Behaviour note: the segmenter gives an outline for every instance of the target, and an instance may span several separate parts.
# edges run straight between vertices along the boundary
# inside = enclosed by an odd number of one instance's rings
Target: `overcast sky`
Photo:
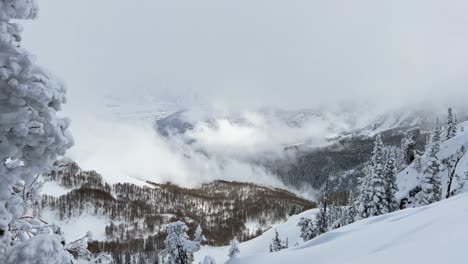
[[[309,137],[324,139],[333,120],[314,121],[301,130],[271,124],[249,112],[253,108],[268,106],[284,108],[312,108],[335,105],[344,102],[361,106],[372,100],[376,106],[395,106],[411,102],[455,105],[468,99],[468,2],[464,0],[399,0],[387,1],[365,0],[229,0],[136,0],[38,0],[41,6],[40,19],[25,24],[23,46],[38,56],[38,61],[67,83],[69,94],[65,113],[73,118],[71,128],[76,144],[67,154],[85,169],[97,170],[111,182],[137,178],[160,182],[169,180],[178,184],[191,185],[216,179],[251,181],[282,187],[281,182],[265,170],[246,161],[252,157],[262,157],[266,152],[280,154],[284,143],[302,142]],[[96,115],[106,108],[100,106],[118,102],[126,105],[128,111],[138,111],[146,102],[177,95],[196,99],[221,109],[246,111],[255,125],[247,128],[221,119],[216,127],[200,125],[189,135],[197,144],[183,144],[186,135],[168,140],[157,135],[150,124],[138,124]],[[199,153],[197,147],[213,154],[208,156]],[[362,112],[373,114],[378,111],[366,110]],[[186,99],[184,103],[190,105],[193,100]]]
[[[381,105],[415,98],[416,94],[425,98],[442,98],[450,91],[457,91],[456,101],[467,98],[468,64],[468,2],[461,0],[374,1],[368,0],[339,1],[291,0],[241,0],[231,1],[209,0],[166,1],[146,0],[131,1],[115,0],[39,0],[41,7],[40,20],[25,24],[24,45],[38,56],[38,61],[67,82],[71,106],[91,101],[99,102],[103,96],[113,96],[126,99],[141,96],[150,96],[194,94],[212,103],[231,107],[254,107],[266,105],[292,108],[309,107],[346,100],[360,102],[376,98]]]

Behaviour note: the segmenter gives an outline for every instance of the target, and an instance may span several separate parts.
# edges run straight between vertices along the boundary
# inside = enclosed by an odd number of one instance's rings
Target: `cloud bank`
[[[39,61],[63,79],[69,87],[69,103],[65,111],[74,120],[72,128],[77,143],[69,154],[87,168],[95,169],[117,181],[132,178],[195,184],[212,179],[238,179],[281,185],[274,177],[258,166],[253,166],[247,161],[261,153],[277,154],[284,145],[312,138],[320,145],[325,134],[329,133],[330,116],[323,122],[317,119],[299,129],[286,126],[282,122],[267,121],[248,110],[268,106],[291,109],[308,108],[329,110],[344,105],[361,107],[374,114],[376,108],[388,108],[416,104],[454,105],[464,104],[468,95],[468,48],[468,2],[460,0],[370,1],[247,0],[229,1],[204,0],[196,1],[173,1],[141,0],[134,2],[119,0],[82,0],[78,1],[42,0],[40,20],[25,24],[24,46],[37,55]],[[160,98],[171,98],[171,103],[191,108],[205,103],[217,111],[240,111],[251,126],[243,126],[222,118],[214,124],[200,123],[184,137],[162,138],[155,134],[150,123],[138,124],[103,115],[103,106],[114,100],[128,104],[134,113],[142,102],[166,101]],[[196,141],[191,146],[183,143],[188,137]],[[350,124],[345,122],[337,130],[349,128]]]

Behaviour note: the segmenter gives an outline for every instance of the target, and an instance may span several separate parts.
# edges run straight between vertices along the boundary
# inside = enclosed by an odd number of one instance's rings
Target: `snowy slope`
[[[260,238],[241,244],[241,252],[238,258],[230,261],[229,263],[256,264],[310,263],[331,264],[357,263],[361,264],[428,263],[466,263],[467,259],[465,252],[466,244],[468,244],[468,226],[465,222],[468,218],[468,194],[462,194],[452,198],[424,207],[412,208],[377,217],[369,218],[329,232],[301,245],[275,253],[265,253],[266,246],[263,239],[270,239],[272,234],[266,233]],[[203,249],[202,254],[212,254],[219,263],[223,263],[226,259],[227,248],[219,248],[218,251]],[[291,220],[278,227],[280,234],[295,236],[295,221]]]
[[[468,194],[465,193],[426,207],[412,208],[381,216],[360,221],[348,226],[332,231],[305,243],[300,239],[297,224],[301,216],[310,216],[316,213],[314,209],[292,217],[284,223],[276,226],[255,239],[240,244],[241,255],[239,259],[233,260],[229,263],[307,263],[311,260],[315,263],[361,263],[463,263],[462,246],[468,242],[468,227],[465,223],[468,218],[468,211],[466,206],[468,202]],[[456,153],[462,145],[468,148],[468,121],[459,125],[457,136],[441,144],[440,151],[437,155],[440,161]],[[399,187],[398,198],[407,197],[410,190],[422,183],[423,175],[415,170],[412,164],[397,175],[397,183]],[[274,233],[276,227],[282,239],[288,237],[290,247],[299,242],[299,246],[277,253],[268,253],[268,248]],[[214,257],[218,263],[224,263],[227,259],[228,247],[214,248],[204,247],[196,256],[199,261],[206,255]],[[461,159],[456,171],[459,175],[463,175],[468,169],[468,154]],[[441,172],[444,198],[447,184],[447,170]],[[458,183],[454,180],[453,188],[457,187]],[[422,156],[423,163],[427,157]],[[461,132],[463,127],[465,132]]]
[[[440,147],[440,152],[436,155],[440,161],[456,154],[457,150],[462,146],[468,149],[468,121],[458,125],[458,135],[442,143]],[[398,198],[408,197],[408,192],[418,185],[420,185],[423,178],[423,173],[418,173],[412,164],[397,175],[397,183],[400,191],[396,194]],[[456,174],[463,176],[468,169],[468,154],[465,154],[460,161],[456,169]],[[447,171],[444,167],[441,172],[443,197],[445,197],[448,179],[448,175]],[[453,187],[457,187],[458,185],[457,179],[454,179]],[[422,156],[423,165],[427,158],[426,154]],[[442,133],[443,138],[446,133]],[[462,132],[462,127],[464,128],[464,132]]]
[[[271,240],[274,236],[276,229],[282,239],[288,238],[289,245],[302,244],[303,242],[302,238],[300,238],[300,231],[297,225],[301,217],[314,218],[316,213],[318,212],[318,209],[311,209],[300,214],[291,216],[286,222],[272,226],[272,228],[265,232],[260,236],[248,241],[239,244],[240,252],[244,255],[261,253],[265,253],[269,252],[269,247]],[[227,260],[227,256],[229,245],[224,247],[203,247],[200,251],[195,253],[195,264],[202,260],[207,255],[214,257],[217,263],[222,263]]]

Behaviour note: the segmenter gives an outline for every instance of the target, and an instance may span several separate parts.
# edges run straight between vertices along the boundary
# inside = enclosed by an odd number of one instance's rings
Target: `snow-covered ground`
[[[43,194],[57,197],[67,194],[70,190],[63,187],[57,184],[57,182],[53,181],[45,181],[43,185],[41,190],[41,194]]]
[[[463,146],[468,150],[468,121],[458,125],[458,132],[456,136],[444,142],[440,146],[440,150],[437,155],[439,162],[452,156],[456,156],[457,151]],[[397,198],[407,197],[409,191],[421,183],[423,179],[423,172],[417,172],[412,164],[397,175],[397,184],[400,190],[396,193]],[[464,174],[468,169],[468,152],[461,159],[456,169],[456,173],[463,179]],[[443,196],[445,197],[448,179],[447,169],[442,166],[442,170],[440,174],[442,179],[442,184]],[[457,178],[454,178],[453,187],[452,189],[457,187],[459,183]],[[428,160],[427,153],[422,156],[422,163]],[[442,137],[445,138],[445,133],[442,133]]]
[[[305,243],[300,239],[297,224],[301,216],[311,217],[317,210],[307,211],[299,215],[293,216],[284,223],[275,226],[259,237],[240,244],[240,256],[229,261],[230,264],[239,263],[245,264],[302,263],[338,264],[349,263],[369,264],[378,263],[464,263],[468,260],[464,253],[465,246],[468,242],[468,226],[466,222],[468,218],[468,193],[463,193],[446,200],[425,207],[411,208],[388,214],[363,220],[329,232]],[[442,143],[438,155],[439,160],[443,160],[457,153],[461,146],[468,148],[468,121],[459,125],[457,136]],[[415,170],[414,166],[410,165],[397,176],[397,183],[400,190],[397,194],[398,198],[407,197],[409,191],[420,184],[423,179],[423,175]],[[196,254],[196,261],[202,260],[205,255],[209,255],[215,258],[218,263],[225,263],[228,259],[228,246],[215,248],[205,247]],[[274,253],[269,253],[269,245],[273,237],[275,227],[278,231],[281,239],[289,239],[289,249]],[[468,169],[468,153],[460,161],[456,170],[456,174],[463,175]],[[444,168],[441,173],[443,192],[444,198],[447,185],[448,173]],[[455,178],[453,186],[455,189],[459,184]],[[426,161],[427,157],[423,155],[422,162]]]
[[[76,240],[85,236],[87,232],[91,232],[94,240],[102,241],[106,240],[105,229],[106,225],[111,221],[109,219],[88,214],[82,214],[79,218],[75,218],[63,220],[59,220],[58,211],[44,210],[42,213],[42,218],[50,222],[54,223],[59,224],[68,243],[69,242]]]
[[[466,223],[468,218],[468,194],[465,193],[443,201],[424,207],[412,208],[381,216],[369,218],[329,232],[312,240],[295,247],[294,243],[299,241],[299,229],[296,225],[300,216],[312,214],[313,210],[291,218],[285,223],[276,226],[282,238],[288,237],[290,241],[290,248],[276,253],[267,253],[269,243],[273,235],[272,230],[253,240],[240,244],[240,256],[228,263],[251,264],[260,264],[309,263],[332,264],[357,263],[361,264],[388,263],[423,263],[427,264],[436,263],[465,263],[467,259],[465,249],[468,242],[468,227]],[[199,261],[205,255],[210,255],[216,259],[217,263],[224,263],[227,259],[228,247],[203,248],[196,256]]]
[[[313,218],[318,211],[318,209],[312,209],[297,215],[291,216],[286,222],[275,225],[270,229],[266,231],[260,236],[254,239],[238,244],[242,255],[248,255],[252,254],[265,253],[269,252],[269,247],[271,240],[274,236],[276,229],[282,239],[288,238],[289,245],[292,246],[296,244],[302,244],[303,242],[300,236],[300,231],[297,225],[301,217]],[[203,258],[207,255],[214,257],[217,263],[224,263],[227,259],[227,257],[229,246],[225,246],[223,247],[203,247],[200,251],[195,253],[195,264],[199,261],[203,261]]]

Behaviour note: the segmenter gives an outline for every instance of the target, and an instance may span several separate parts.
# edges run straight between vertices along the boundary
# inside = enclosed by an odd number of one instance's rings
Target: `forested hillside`
[[[92,215],[104,219],[107,224],[101,228],[105,229],[106,240],[89,242],[89,248],[94,254],[102,251],[111,253],[117,263],[127,255],[151,257],[155,258],[164,247],[164,240],[167,234],[165,227],[169,222],[184,221],[192,231],[200,224],[206,239],[205,244],[218,246],[227,244],[231,238],[236,237],[242,242],[259,235],[272,224],[284,221],[290,215],[315,207],[314,203],[284,190],[271,188],[248,183],[217,181],[203,185],[199,188],[193,189],[183,188],[169,183],[165,184],[149,183],[139,186],[129,183],[107,184],[97,172],[81,170],[75,162],[57,165],[57,169],[45,176],[46,180],[54,182],[66,189],[66,194],[55,196],[44,193],[36,204],[36,212],[51,211],[56,215],[58,221],[65,221],[78,218],[83,215]]]

